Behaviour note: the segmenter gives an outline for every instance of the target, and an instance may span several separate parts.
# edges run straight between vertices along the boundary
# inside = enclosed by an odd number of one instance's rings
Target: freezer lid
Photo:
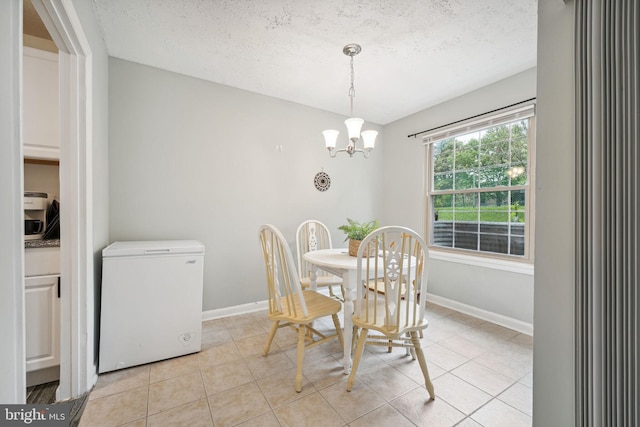
[[[201,242],[194,240],[166,240],[164,241],[119,241],[115,242],[103,249],[102,253],[103,257],[139,256],[144,255],[151,256],[155,255],[178,254],[204,254],[204,246]]]

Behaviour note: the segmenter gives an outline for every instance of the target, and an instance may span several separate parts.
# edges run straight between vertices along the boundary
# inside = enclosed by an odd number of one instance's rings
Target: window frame
[[[536,131],[535,103],[531,102],[526,104],[502,110],[452,124],[426,132],[423,141],[425,148],[425,188],[424,195],[425,227],[428,247],[432,253],[437,254],[438,259],[460,262],[466,259],[471,263],[477,265],[485,260],[488,267],[496,263],[491,260],[501,260],[501,264],[512,262],[518,265],[534,264],[535,194],[535,155]],[[525,119],[529,120],[527,136],[527,181],[525,185],[492,187],[488,188],[477,187],[472,189],[452,190],[434,190],[433,154],[435,143],[447,139]],[[434,221],[434,216],[432,212],[432,197],[436,195],[491,192],[504,191],[519,191],[524,190],[526,202],[524,208],[525,217],[524,230],[524,255],[515,255],[470,249],[433,245]]]

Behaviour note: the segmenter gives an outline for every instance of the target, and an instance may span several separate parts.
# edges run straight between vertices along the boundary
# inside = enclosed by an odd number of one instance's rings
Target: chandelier
[[[349,90],[350,106],[350,118],[344,121],[347,128],[349,141],[345,149],[336,149],[336,144],[339,130],[327,130],[323,131],[326,147],[329,151],[331,157],[336,157],[337,152],[347,152],[351,158],[355,152],[362,152],[365,158],[369,158],[369,153],[373,150],[378,132],[373,130],[361,131],[364,121],[363,119],[353,117],[353,103],[355,95],[354,82],[354,56],[361,52],[361,46],[357,44],[348,44],[343,49],[343,53],[350,57],[351,85]],[[356,148],[356,143],[361,137],[363,141],[363,148]]]

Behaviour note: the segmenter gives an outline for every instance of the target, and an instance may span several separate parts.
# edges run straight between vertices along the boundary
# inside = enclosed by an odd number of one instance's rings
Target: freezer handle
[[[164,248],[160,249],[149,249],[145,250],[146,255],[147,254],[162,253],[167,253],[171,252],[171,249],[167,248]]]

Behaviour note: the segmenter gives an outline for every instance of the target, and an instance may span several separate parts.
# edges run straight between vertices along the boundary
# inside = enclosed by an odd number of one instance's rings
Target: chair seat
[[[385,284],[383,280],[377,279],[371,279],[368,283],[368,289],[372,291],[375,291],[379,293],[384,295],[385,293]],[[406,285],[403,281],[402,286],[402,293],[404,296],[406,289]]]
[[[294,308],[298,315],[296,316],[290,314],[274,312],[268,316],[272,320],[279,320],[302,324],[307,324],[321,317],[338,313],[342,307],[341,302],[311,290],[303,290],[303,295],[308,311],[308,316],[304,316],[297,298],[294,299]],[[281,298],[282,307],[286,307],[287,302],[286,298]]]
[[[343,280],[342,278],[334,275],[318,275],[316,279],[316,286],[319,287],[338,285],[342,284]],[[299,280],[303,288],[309,288],[311,281],[309,277],[304,277]]]
[[[363,317],[361,318],[354,314],[352,318],[354,325],[360,328],[364,328],[377,331],[392,339],[399,339],[408,332],[423,330],[428,327],[428,320],[424,319],[419,320],[414,323],[414,315],[412,306],[407,314],[406,304],[402,304],[400,308],[400,317],[401,327],[387,325],[388,322],[385,321],[385,306],[384,299],[379,298],[377,303],[376,318],[371,318],[367,319]],[[373,300],[367,299],[370,316],[373,312],[373,308],[374,304]]]

